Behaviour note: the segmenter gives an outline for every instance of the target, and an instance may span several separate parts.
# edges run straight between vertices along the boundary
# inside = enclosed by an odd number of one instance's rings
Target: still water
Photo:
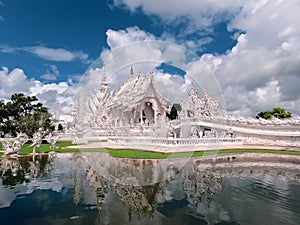
[[[87,225],[102,224],[122,225],[126,224],[201,225],[209,224],[214,225],[259,225],[271,224],[300,225],[300,157],[291,159],[284,156],[243,155],[227,156],[219,156],[215,159],[171,160],[140,160],[116,159],[101,153],[72,153],[0,160],[0,225],[81,224]]]

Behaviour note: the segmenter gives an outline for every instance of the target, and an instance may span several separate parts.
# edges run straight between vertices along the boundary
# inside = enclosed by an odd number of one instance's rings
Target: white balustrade
[[[241,145],[244,139],[240,138],[166,138],[144,137],[129,137],[125,136],[121,137],[122,136],[114,137],[113,136],[108,138],[108,141],[111,142],[138,145],[136,144],[143,145],[168,146],[205,146],[214,145],[212,146],[219,145]]]

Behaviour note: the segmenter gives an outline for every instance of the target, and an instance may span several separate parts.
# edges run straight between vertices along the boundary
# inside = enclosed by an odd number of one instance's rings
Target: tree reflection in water
[[[51,169],[51,165],[53,162],[53,158],[48,155],[39,155],[37,156],[30,156],[14,158],[4,158],[0,160],[0,177],[4,186],[8,186],[13,187],[17,185],[15,184],[20,184],[25,182],[29,183],[31,178],[37,178],[44,177]]]

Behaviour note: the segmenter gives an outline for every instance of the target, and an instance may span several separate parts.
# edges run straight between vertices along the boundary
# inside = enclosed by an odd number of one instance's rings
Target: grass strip
[[[121,158],[144,159],[156,159],[175,158],[198,157],[210,155],[220,154],[241,153],[270,153],[292,155],[300,155],[300,151],[281,150],[267,149],[237,149],[215,150],[203,151],[191,152],[169,153],[161,153],[142,150],[126,149],[114,150],[116,149],[67,149],[64,147],[71,146],[75,146],[70,142],[66,141],[67,142],[57,142],[56,145],[55,152],[61,153],[84,152],[102,152],[110,154],[112,157]],[[33,152],[33,147],[30,146],[30,144],[24,144],[21,150],[20,155],[28,155]],[[45,153],[50,152],[50,144],[42,144],[40,148],[40,152]],[[0,149],[2,149],[2,145],[0,141]],[[4,154],[0,152],[0,158]],[[35,150],[38,152],[38,149]]]
[[[63,148],[67,146],[70,146],[75,145],[71,143],[73,142],[67,141],[65,142],[57,142],[56,145],[55,151],[60,152],[68,152],[64,149]],[[24,144],[21,149],[20,154],[23,155],[27,155],[33,152],[33,147],[30,146],[30,144]],[[50,148],[50,144],[41,144],[40,149],[36,148],[36,152],[47,153],[51,151]],[[76,152],[74,151],[68,151],[71,152]]]
[[[227,149],[225,150],[219,150],[218,154],[238,153],[272,153],[279,154],[296,155],[300,155],[300,151],[281,150],[267,149]]]
[[[80,152],[104,152],[109,153],[112,157],[121,158],[144,159],[155,159],[176,158],[197,157],[213,155],[218,154],[243,153],[270,153],[279,154],[296,155],[300,155],[300,152],[296,151],[281,150],[259,149],[236,149],[216,150],[191,152],[169,153],[162,153],[146,151],[142,150],[124,149],[119,150],[109,149],[81,149]],[[64,150],[62,150],[62,152],[67,152]]]
[[[67,142],[57,142],[56,145],[55,151],[58,152],[76,152],[76,150],[77,149],[71,149],[71,151],[64,149],[63,148],[67,146],[72,146],[73,144],[69,141],[70,142],[65,141]],[[23,155],[28,155],[33,152],[33,147],[29,146],[32,144],[24,144],[21,149],[20,154]],[[41,144],[40,149],[40,152],[43,153],[47,153],[51,151],[50,148],[50,144]],[[0,141],[0,150],[2,150],[2,144]],[[2,154],[4,153],[0,152],[0,157],[4,155]],[[36,152],[39,152],[39,149],[37,148],[36,147]],[[78,153],[79,151],[79,150],[77,151]]]

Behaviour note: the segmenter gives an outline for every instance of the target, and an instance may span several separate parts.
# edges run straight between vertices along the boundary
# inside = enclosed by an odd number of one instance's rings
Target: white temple
[[[97,140],[104,139],[113,142],[136,144],[141,145],[182,146],[197,145],[201,146],[214,145],[250,144],[253,145],[272,145],[300,147],[300,118],[295,118],[280,120],[276,119],[270,120],[251,118],[227,116],[220,108],[218,100],[211,97],[205,90],[200,97],[194,87],[190,88],[187,99],[183,99],[180,103],[181,108],[178,112],[178,116],[175,120],[171,120],[166,116],[170,111],[170,104],[162,98],[155,86],[153,78],[154,74],[135,74],[131,67],[130,73],[130,77],[115,94],[111,91],[104,71],[99,89],[90,100],[88,104],[92,115],[88,129],[84,130],[80,129],[80,135],[87,140]]]
[[[153,73],[146,75],[139,74],[135,75],[131,67],[131,76],[121,87],[117,93],[113,96],[108,84],[105,73],[104,73],[100,87],[94,96],[93,99],[89,105],[93,114],[93,119],[91,122],[94,129],[98,130],[98,134],[106,136],[126,134],[126,136],[133,135],[142,135],[151,136],[155,130],[160,125],[162,121],[166,121],[166,113],[168,109],[166,106],[166,102],[161,98],[156,89],[153,82]],[[141,129],[143,130],[141,134]]]

